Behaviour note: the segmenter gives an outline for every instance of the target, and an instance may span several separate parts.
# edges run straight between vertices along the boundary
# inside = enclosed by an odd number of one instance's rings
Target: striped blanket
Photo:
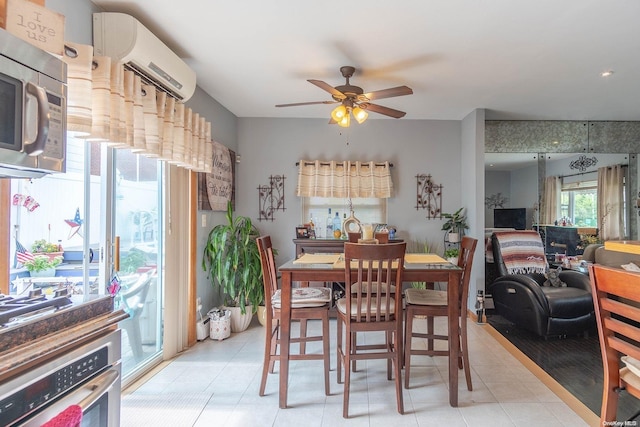
[[[541,238],[538,232],[534,231],[509,231],[505,232],[495,232],[503,260],[508,273],[511,274],[545,273],[548,267]]]

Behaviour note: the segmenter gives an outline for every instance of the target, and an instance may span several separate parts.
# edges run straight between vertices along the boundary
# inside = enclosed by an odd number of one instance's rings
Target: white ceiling
[[[346,64],[358,69],[350,81],[367,92],[402,85],[412,87],[414,95],[379,100],[375,103],[408,112],[404,119],[461,119],[477,108],[486,108],[488,119],[562,120],[640,120],[640,2],[636,0],[484,0],[417,0],[350,2],[325,2],[305,0],[248,0],[230,1],[208,0],[92,0],[106,11],[126,12],[134,16],[166,43],[196,71],[199,86],[238,117],[267,117],[328,118],[332,105],[321,105],[275,108],[275,104],[330,100],[330,95],[305,80],[320,79],[334,86],[345,84],[338,68]],[[608,68],[616,72],[608,78],[599,77]],[[373,112],[369,119],[384,117]]]

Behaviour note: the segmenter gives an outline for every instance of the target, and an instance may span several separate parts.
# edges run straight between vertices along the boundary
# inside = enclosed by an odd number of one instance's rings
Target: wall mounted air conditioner
[[[93,25],[94,55],[99,56],[107,56],[124,63],[126,67],[138,72],[152,83],[165,90],[178,99],[184,101],[188,100],[194,93],[196,84],[196,74],[190,67],[159,39],[138,21],[128,14],[104,12],[93,14]]]

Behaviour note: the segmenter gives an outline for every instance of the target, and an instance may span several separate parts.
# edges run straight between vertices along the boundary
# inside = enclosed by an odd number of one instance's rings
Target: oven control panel
[[[88,355],[72,362],[26,386],[0,402],[0,425],[8,426],[40,408],[48,402],[63,394],[94,376],[109,366],[108,353],[108,347],[102,347]]]

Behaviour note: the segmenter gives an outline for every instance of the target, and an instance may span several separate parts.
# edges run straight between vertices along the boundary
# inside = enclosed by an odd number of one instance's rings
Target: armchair
[[[541,237],[536,231],[495,232],[491,238],[497,277],[490,285],[488,289],[492,296],[497,313],[518,326],[543,337],[573,335],[595,330],[595,317],[589,277],[577,271],[566,270],[560,273],[560,280],[566,283],[567,287],[542,286],[546,279],[544,274],[548,268]]]

